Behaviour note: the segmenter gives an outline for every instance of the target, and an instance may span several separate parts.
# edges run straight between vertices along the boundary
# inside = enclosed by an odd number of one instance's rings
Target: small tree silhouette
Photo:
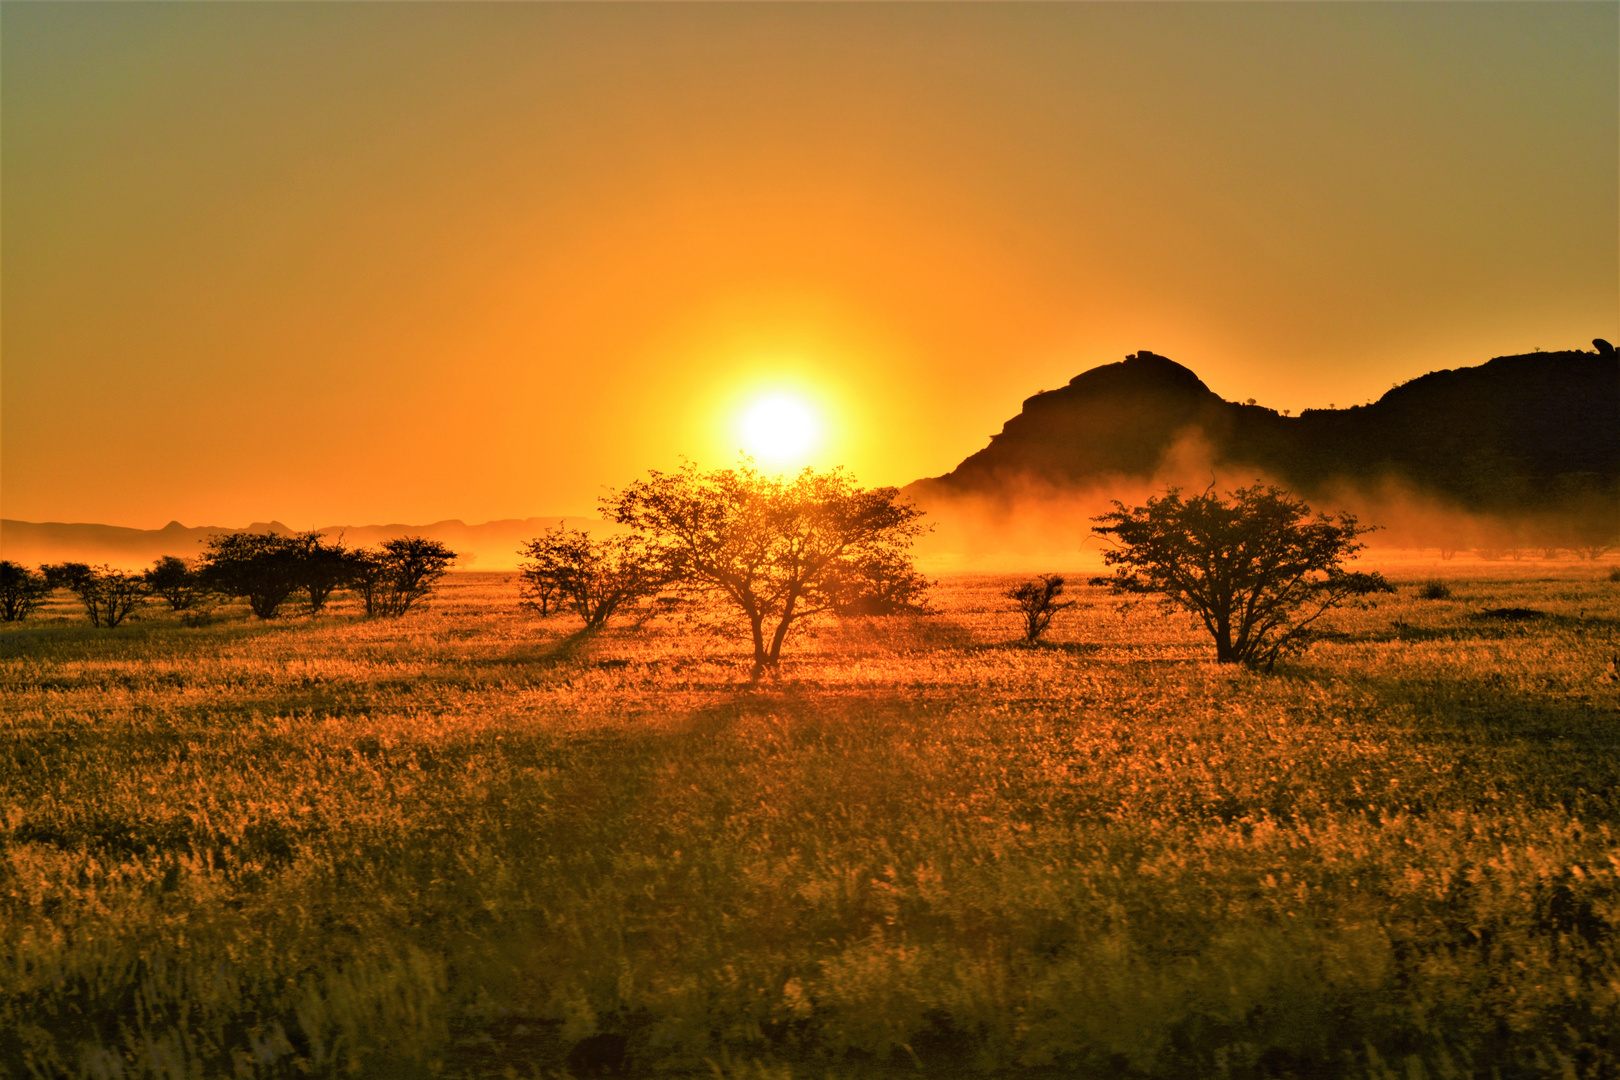
[[[1381,575],[1344,571],[1342,561],[1364,546],[1356,538],[1370,531],[1349,514],[1311,516],[1310,507],[1282,489],[1258,483],[1221,497],[1212,489],[1184,501],[1176,487],[1130,510],[1115,500],[1115,510],[1095,518],[1093,532],[1116,541],[1116,547],[1103,553],[1105,564],[1119,567],[1113,576],[1093,579],[1119,593],[1157,593],[1167,605],[1196,613],[1215,640],[1218,661],[1271,668],[1278,656],[1308,644],[1312,625],[1323,614],[1354,596],[1395,590]]]
[[[1065,577],[1054,574],[1044,574],[1023,583],[1007,591],[1004,595],[1015,602],[1016,608],[1024,619],[1025,644],[1036,644],[1057,612],[1074,604],[1072,600],[1060,601],[1056,598],[1064,592]]]
[[[116,627],[144,602],[149,592],[142,576],[113,569],[106,565],[94,567],[81,563],[62,563],[43,567],[46,581],[53,586],[66,587],[80,599],[93,626]]]
[[[384,542],[375,549],[364,549],[347,553],[348,583],[361,600],[366,615],[395,616],[403,615],[430,595],[436,583],[459,557],[441,542],[421,537],[401,537]]]
[[[296,534],[290,538],[291,557],[294,563],[297,587],[308,595],[311,613],[322,611],[331,593],[349,583],[351,564],[341,540],[327,544],[324,535],[316,530]]]
[[[238,532],[210,537],[199,570],[205,586],[221,595],[246,599],[253,613],[262,620],[275,617],[281,606],[302,584],[300,546],[293,538],[273,533]]]
[[[640,537],[615,536],[593,542],[587,533],[561,525],[524,544],[522,571],[524,606],[537,611],[544,617],[549,609],[569,608],[585,620],[587,630],[599,629],[624,605],[654,594],[672,575],[656,550]]]
[[[4,561],[0,563],[0,621],[20,621],[28,617],[51,591],[51,586],[43,576],[18,563]]]
[[[908,550],[889,548],[869,552],[852,561],[846,573],[831,584],[832,610],[841,616],[863,616],[932,613],[925,595],[934,584],[915,568]]]
[[[163,556],[154,561],[153,566],[144,572],[143,578],[150,593],[161,597],[170,604],[172,611],[185,611],[193,608],[206,592],[201,576],[192,563],[175,556]]]

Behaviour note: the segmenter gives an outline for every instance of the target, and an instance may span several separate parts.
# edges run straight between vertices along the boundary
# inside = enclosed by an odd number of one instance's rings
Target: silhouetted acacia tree
[[[72,592],[80,582],[95,573],[90,565],[82,562],[64,562],[41,565],[41,571],[49,589],[65,588]]]
[[[0,621],[12,622],[26,619],[50,592],[52,588],[44,577],[23,565],[9,561],[0,561]]]
[[[1004,595],[1015,602],[1015,608],[1024,618],[1025,643],[1033,645],[1038,642],[1057,612],[1074,604],[1072,600],[1058,600],[1065,587],[1065,577],[1054,574],[1045,574],[1025,582],[1007,591]]]
[[[375,548],[347,552],[348,584],[360,599],[367,616],[401,616],[430,595],[436,583],[459,557],[441,542],[421,537],[403,537],[386,541]]]
[[[565,606],[559,576],[550,572],[547,566],[520,562],[520,607],[535,612],[543,619],[562,612]],[[539,540],[525,541],[517,554],[521,556],[532,556],[532,547]]]
[[[143,577],[149,593],[159,596],[169,603],[172,611],[185,611],[194,607],[206,593],[201,575],[193,563],[175,556],[163,556],[154,561],[153,566],[144,572]]]
[[[271,533],[238,532],[210,537],[200,563],[201,578],[207,588],[224,596],[246,599],[253,613],[261,619],[274,618],[283,603],[303,584],[299,544],[292,537]]]
[[[328,543],[322,533],[314,530],[297,534],[290,538],[291,552],[296,564],[296,575],[299,589],[307,593],[311,613],[323,611],[331,592],[349,583],[352,570],[352,563],[341,539]]]
[[[114,569],[107,565],[93,567],[82,563],[63,563],[45,567],[46,579],[72,591],[85,606],[86,614],[94,627],[116,627],[146,600],[148,592],[142,576]]]
[[[895,488],[862,489],[840,470],[819,473],[808,468],[792,479],[764,476],[746,462],[737,468],[705,473],[690,464],[673,473],[654,472],[602,501],[608,517],[649,537],[679,580],[720,594],[742,611],[751,629],[756,673],[778,664],[783,642],[794,622],[831,607],[857,577],[863,561],[874,558],[909,561],[910,547],[922,530],[920,509],[899,501]]]
[[[387,569],[383,561],[374,550],[359,549],[346,552],[347,568],[347,584],[361,603],[364,614],[369,617],[383,613],[382,609],[386,589]]]
[[[1280,654],[1306,645],[1312,625],[1322,614],[1356,596],[1395,590],[1381,575],[1344,571],[1342,561],[1364,546],[1356,538],[1370,531],[1349,514],[1311,516],[1311,508],[1282,489],[1258,483],[1221,496],[1212,489],[1185,501],[1173,486],[1143,506],[1128,509],[1116,501],[1114,511],[1099,516],[1093,531],[1117,544],[1104,553],[1105,564],[1118,567],[1113,576],[1093,579],[1119,593],[1159,593],[1166,604],[1195,612],[1215,640],[1218,661],[1270,668]]]
[[[652,595],[670,579],[670,571],[657,549],[640,536],[614,536],[593,542],[587,533],[560,525],[523,545],[525,562],[521,565],[525,606],[546,615],[545,606],[565,606],[585,620],[587,630],[601,628],[623,606]]]

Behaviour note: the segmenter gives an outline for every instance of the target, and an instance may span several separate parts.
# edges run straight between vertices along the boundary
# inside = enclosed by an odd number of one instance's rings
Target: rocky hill
[[[1372,404],[1345,409],[1305,410],[1299,417],[1221,399],[1185,366],[1146,350],[1078,375],[1066,387],[1032,396],[989,444],[943,477],[919,485],[929,492],[943,494],[985,493],[1030,479],[1055,488],[1096,484],[1114,477],[1150,478],[1160,469],[1171,446],[1195,432],[1208,444],[1212,466],[1255,470],[1309,496],[1347,482],[1368,484],[1394,480],[1462,509],[1493,514],[1620,509],[1620,363],[1610,348],[1601,352],[1572,351],[1499,357],[1477,367],[1432,372],[1395,388]]]

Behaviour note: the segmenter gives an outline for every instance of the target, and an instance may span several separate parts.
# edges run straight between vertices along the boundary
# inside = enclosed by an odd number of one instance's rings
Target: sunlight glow
[[[778,393],[756,399],[748,405],[741,417],[740,430],[745,451],[760,459],[777,464],[799,464],[805,461],[819,438],[821,425],[818,416],[802,399],[791,395]]]

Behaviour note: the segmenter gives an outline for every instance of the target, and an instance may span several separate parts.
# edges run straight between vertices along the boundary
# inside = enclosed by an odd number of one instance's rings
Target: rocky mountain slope
[[[1336,484],[1396,481],[1463,509],[1498,514],[1620,507],[1620,361],[1611,351],[1570,351],[1499,357],[1477,367],[1433,372],[1397,387],[1372,404],[1344,409],[1306,410],[1299,417],[1222,399],[1183,365],[1146,350],[1080,374],[1064,388],[1031,396],[991,443],[946,475],[918,486],[937,494],[985,493],[1026,480],[1057,488],[1096,484],[1112,477],[1151,478],[1176,442],[1196,433],[1207,443],[1213,467],[1252,468],[1305,494],[1317,494]]]

